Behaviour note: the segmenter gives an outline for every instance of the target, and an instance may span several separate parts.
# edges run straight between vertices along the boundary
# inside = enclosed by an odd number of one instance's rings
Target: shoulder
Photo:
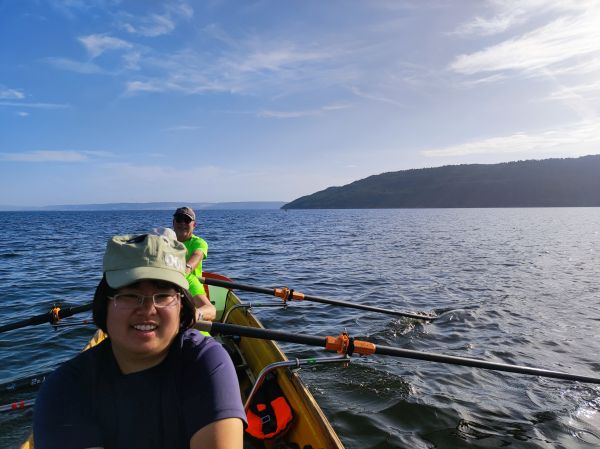
[[[111,354],[110,344],[108,340],[104,341],[88,350],[82,352],[73,358],[67,361],[63,364],[51,374],[47,381],[49,385],[65,383],[69,385],[87,383],[87,381],[101,370],[107,368],[107,362],[110,360]]]
[[[206,336],[195,329],[188,329],[183,333],[181,341],[181,354],[185,369],[189,372],[195,371],[197,373],[201,372],[205,375],[211,375],[208,373],[213,373],[216,369],[224,365],[232,365],[231,359],[228,353],[218,341],[211,337]]]
[[[216,350],[221,350],[226,353],[220,344],[215,339],[204,335],[196,329],[189,329],[184,331],[181,338],[181,346],[184,357],[195,354],[200,354],[204,352],[214,350],[214,348],[219,348]]]
[[[207,242],[202,238],[198,236],[193,234],[190,239],[189,239],[184,243],[187,243],[193,247],[196,248],[207,248],[208,246]]]

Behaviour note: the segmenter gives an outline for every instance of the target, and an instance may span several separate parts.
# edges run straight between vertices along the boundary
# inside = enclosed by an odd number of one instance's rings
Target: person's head
[[[93,316],[95,324],[109,335],[115,357],[123,369],[122,360],[146,360],[152,366],[164,358],[177,333],[192,326],[195,322],[195,309],[188,291],[188,283],[185,277],[185,246],[181,243],[163,236],[149,235],[125,235],[112,237],[108,242],[104,258],[103,267],[104,275],[96,290],[93,303]]]
[[[196,223],[196,216],[194,212],[191,208],[187,207],[179,207],[175,212],[173,216],[173,227],[177,236],[177,239],[181,242],[183,242],[190,239],[193,233]]]

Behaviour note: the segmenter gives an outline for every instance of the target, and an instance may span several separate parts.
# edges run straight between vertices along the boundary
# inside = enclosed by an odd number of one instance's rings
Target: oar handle
[[[55,323],[61,319],[66,318],[78,313],[88,311],[92,309],[92,302],[84,305],[61,309],[57,307],[46,313],[31,317],[27,319],[1,326],[0,327],[0,333],[33,325],[37,325],[47,323]]]
[[[429,321],[433,321],[437,318],[430,315],[399,311],[361,304],[315,296],[307,295],[287,289],[269,288],[260,287],[222,280],[204,277],[199,277],[200,283],[221,287],[271,295],[281,297],[285,300],[303,300],[358,309],[398,316]]]
[[[234,325],[201,321],[196,324],[197,329],[227,335],[234,335],[304,344],[321,347],[327,350],[349,355],[353,353],[362,354],[377,354],[450,364],[531,375],[589,383],[600,384],[600,378],[571,374],[562,372],[517,365],[513,365],[493,362],[483,360],[438,354],[385,346],[379,346],[369,342],[355,340],[350,338],[344,333],[337,337],[325,336],[327,337],[314,336],[271,330]]]

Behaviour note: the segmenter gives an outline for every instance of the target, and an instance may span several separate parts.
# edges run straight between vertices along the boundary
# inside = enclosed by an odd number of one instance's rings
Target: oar
[[[35,401],[34,399],[30,400],[26,400],[14,402],[9,404],[1,405],[0,406],[0,412],[4,412],[20,410],[34,405]]]
[[[15,392],[39,387],[45,380],[48,375],[52,373],[52,371],[46,372],[18,379],[0,385],[0,393],[13,393]]]
[[[430,315],[406,312],[349,302],[308,295],[286,288],[268,288],[242,284],[223,280],[204,277],[198,277],[200,283],[232,289],[237,289],[252,292],[266,294],[282,298],[284,302],[291,300],[303,300],[346,307],[399,316],[429,321],[433,321],[437,317]]]
[[[272,330],[201,321],[196,324],[196,328],[204,331],[229,335],[233,335],[311,345],[325,348],[326,350],[348,355],[357,354],[365,355],[376,354],[430,361],[441,363],[480,368],[508,372],[589,383],[600,384],[600,378],[572,374],[544,369],[486,361],[485,360],[445,355],[386,346],[376,345],[370,342],[355,340],[344,333],[337,337],[325,336],[315,336]]]
[[[48,312],[40,315],[34,316],[24,320],[0,326],[0,333],[33,325],[48,323],[56,324],[61,319],[66,318],[78,313],[88,311],[92,309],[92,303],[84,305],[62,309],[58,307],[55,307]]]

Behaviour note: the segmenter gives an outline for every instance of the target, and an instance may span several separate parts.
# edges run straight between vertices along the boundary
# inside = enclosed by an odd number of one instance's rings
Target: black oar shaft
[[[31,376],[14,380],[0,385],[0,393],[12,393],[18,391],[30,389],[39,387],[45,380],[47,376],[52,372],[50,371]]]
[[[309,295],[303,295],[304,300],[326,304],[334,305],[386,314],[430,321],[435,319],[435,317],[407,312],[399,311],[361,304]],[[199,277],[200,283],[232,289],[237,289],[251,292],[277,296],[276,289],[260,287],[221,280],[222,279],[218,279]]]
[[[398,311],[356,303],[351,303],[344,301],[314,296],[305,295],[304,299],[310,301],[319,303],[349,307],[357,309],[370,311],[392,315],[425,320],[431,320],[435,318],[426,315],[422,315],[414,313]]]
[[[534,375],[552,378],[590,383],[600,384],[600,378],[570,374],[562,372],[516,365],[505,364],[476,359],[452,356],[404,349],[386,346],[375,346],[375,354],[385,355],[450,364],[508,372],[530,375]],[[257,328],[250,328],[242,326],[217,323],[199,322],[197,326],[202,330],[211,331],[226,335],[234,335],[304,344],[325,348],[327,337],[312,336]]]
[[[47,313],[31,317],[27,319],[1,326],[0,327],[0,333],[33,325],[37,325],[47,323],[52,323],[56,318],[52,312],[47,312]],[[78,313],[88,311],[92,309],[92,302],[84,305],[61,309],[58,312],[58,318],[61,319],[66,318]]]
[[[530,375],[534,375],[552,378],[600,384],[600,378],[570,374],[562,372],[517,365],[513,365],[463,357],[451,356],[392,347],[378,345],[375,350],[375,354],[388,355],[427,361],[486,369]]]
[[[314,346],[325,347],[326,337],[312,336],[301,334],[293,334],[282,331],[270,330],[266,329],[249,327],[213,322],[199,322],[196,326],[198,329],[210,332],[215,332],[224,335],[237,335],[246,337],[282,341],[293,343],[304,344]]]

